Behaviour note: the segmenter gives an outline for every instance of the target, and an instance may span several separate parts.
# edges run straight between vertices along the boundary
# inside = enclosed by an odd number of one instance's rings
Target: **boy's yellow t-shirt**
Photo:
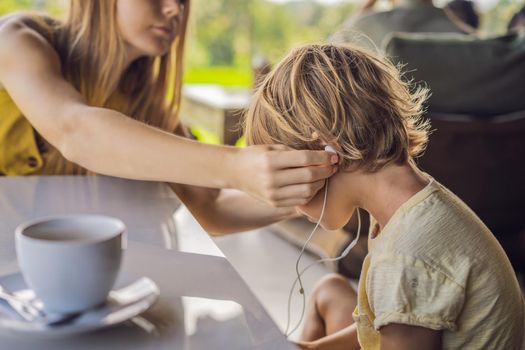
[[[504,251],[490,231],[474,213],[455,195],[431,178],[430,183],[400,207],[376,238],[372,234],[377,224],[372,220],[369,242],[369,253],[365,259],[359,284],[358,302],[354,315],[357,325],[359,341],[363,350],[380,349],[380,328],[393,323],[419,326],[442,331],[443,349],[525,349],[525,303],[513,269]]]

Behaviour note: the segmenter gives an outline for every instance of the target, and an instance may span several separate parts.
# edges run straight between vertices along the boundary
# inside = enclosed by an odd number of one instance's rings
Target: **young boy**
[[[339,172],[330,178],[325,213],[321,223],[327,229],[341,228],[359,207],[370,213],[369,253],[364,262],[357,294],[342,277],[331,276],[323,280],[314,291],[300,345],[305,349],[525,349],[525,306],[517,279],[503,250],[489,230],[462,201],[415,165],[414,159],[425,150],[430,125],[420,117],[427,92],[422,88],[412,94],[394,66],[370,53],[356,48],[328,45],[311,45],[295,49],[267,76],[258,89],[246,117],[246,133],[249,144],[283,144],[299,149],[322,149],[327,144],[336,149],[340,159]],[[319,191],[312,201],[296,209],[313,221],[318,221],[323,203],[323,191]]]

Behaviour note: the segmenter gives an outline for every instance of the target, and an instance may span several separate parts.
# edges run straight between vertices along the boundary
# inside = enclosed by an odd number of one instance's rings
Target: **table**
[[[64,176],[36,177],[0,177],[0,274],[7,274],[18,270],[14,245],[14,229],[21,222],[42,216],[75,213],[103,214],[118,217],[126,223],[128,230],[122,271],[152,278],[160,286],[161,296],[155,305],[144,314],[123,325],[111,329],[69,338],[51,339],[39,339],[0,333],[0,349],[16,350],[109,349],[113,350],[128,349],[193,349],[244,349],[296,349],[285,338],[254,295],[210,237],[200,232],[186,232],[176,225],[173,216],[180,203],[176,196],[165,184],[150,182],[140,182],[100,176],[94,177]]]
[[[241,135],[242,127],[238,124],[240,123],[243,110],[247,108],[250,102],[251,90],[243,88],[235,88],[209,84],[190,84],[184,86],[182,91],[181,120],[185,125],[190,127],[195,126],[203,129],[219,137],[219,142],[225,144],[234,145]]]

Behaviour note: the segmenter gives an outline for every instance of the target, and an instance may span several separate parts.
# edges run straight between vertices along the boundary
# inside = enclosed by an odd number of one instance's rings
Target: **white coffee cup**
[[[122,241],[126,228],[123,222],[114,218],[96,215],[67,215],[39,219],[20,225],[16,230],[16,249],[19,265],[26,283],[44,303],[44,307],[48,312],[69,313],[76,313],[95,307],[104,303],[117,278],[121,263],[122,255]]]

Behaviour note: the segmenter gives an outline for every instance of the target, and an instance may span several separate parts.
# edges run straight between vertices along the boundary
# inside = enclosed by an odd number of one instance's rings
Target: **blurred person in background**
[[[457,25],[461,27],[466,25],[468,27],[462,28],[468,32],[474,32],[478,30],[480,26],[480,19],[474,3],[470,0],[453,0],[446,4],[444,9],[447,14]]]
[[[407,0],[391,1],[392,9],[387,11],[378,11],[374,9],[378,2],[377,0],[367,0],[356,14],[350,17],[340,30],[331,36],[329,41],[337,43],[351,42],[358,45],[374,49],[381,47],[385,40],[391,33],[402,32],[418,33],[421,32],[425,33],[429,32],[442,33],[460,33],[462,34],[469,33],[448,17],[444,10],[434,6],[432,0]]]

